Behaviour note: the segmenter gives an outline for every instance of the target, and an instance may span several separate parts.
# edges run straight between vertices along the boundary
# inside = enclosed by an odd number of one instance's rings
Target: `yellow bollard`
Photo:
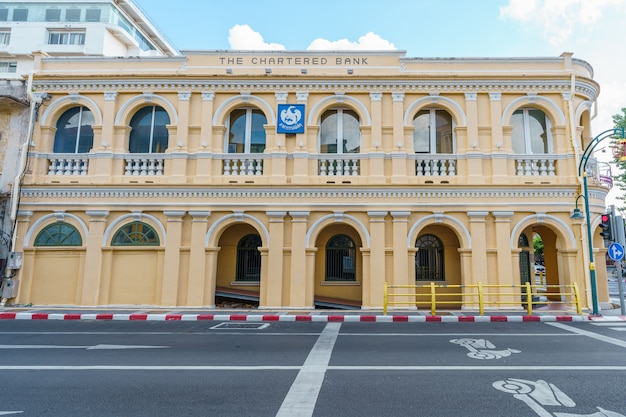
[[[479,314],[480,316],[484,316],[484,304],[483,291],[482,282],[478,282],[478,288],[479,308]]]
[[[383,314],[386,315],[387,315],[387,311],[388,293],[388,286],[387,282],[384,282],[384,297]]]
[[[531,316],[532,314],[532,296],[531,287],[529,282],[525,282],[526,292],[526,298],[528,315]]]
[[[432,282],[430,283],[431,291],[431,313],[432,315],[436,315],[436,297],[435,286],[434,282]]]
[[[582,307],[580,298],[579,294],[579,290],[576,282],[574,282],[573,285],[574,292],[576,303],[577,313],[578,315],[582,315]]]

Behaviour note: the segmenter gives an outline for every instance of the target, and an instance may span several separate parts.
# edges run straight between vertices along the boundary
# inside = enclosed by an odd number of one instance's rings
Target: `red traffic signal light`
[[[605,213],[601,215],[601,222],[600,226],[601,230],[600,234],[603,238],[605,242],[605,246],[608,246],[607,243],[613,240],[611,213]]]

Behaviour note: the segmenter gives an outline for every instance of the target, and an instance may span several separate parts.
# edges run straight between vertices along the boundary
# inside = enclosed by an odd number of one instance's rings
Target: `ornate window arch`
[[[94,137],[93,126],[95,122],[94,117],[90,109],[84,106],[76,106],[67,110],[61,115],[57,121],[53,150],[54,153],[86,153],[90,151],[93,146],[93,141]]]
[[[263,153],[266,145],[266,135],[265,126],[267,123],[267,118],[261,110],[255,107],[247,106],[233,109],[229,114],[225,124],[227,128],[225,136],[226,153]]]
[[[112,239],[111,246],[159,246],[160,243],[158,234],[154,228],[144,222],[138,221],[134,221],[124,225],[117,230]]]
[[[325,253],[325,281],[356,281],[356,246],[353,240],[348,235],[338,234],[330,238],[326,244]]]
[[[532,107],[523,107],[514,111],[510,120],[513,127],[512,136],[512,147],[514,152],[518,154],[546,154],[551,152],[553,147],[553,143],[551,131],[552,124],[550,119],[544,111],[538,108]]]
[[[134,153],[164,153],[168,146],[169,133],[167,127],[170,123],[170,119],[169,115],[165,109],[159,106],[146,106],[137,110],[131,119],[130,124],[131,130],[129,140],[129,152]]]
[[[361,141],[360,120],[357,112],[349,108],[344,107],[328,108],[320,117],[319,149],[321,153],[341,154],[356,153],[360,153]]]
[[[415,281],[441,281],[445,280],[444,269],[444,246],[441,240],[434,235],[426,234],[417,238],[415,245],[418,249],[415,256]]]
[[[34,241],[34,246],[42,247],[43,246],[49,247],[54,246],[82,246],[82,238],[78,230],[72,225],[66,222],[59,221],[48,225],[39,232]]]
[[[455,152],[454,120],[451,114],[445,110],[438,108],[432,107],[419,110],[413,119],[413,148],[415,153],[442,154],[450,154]]]

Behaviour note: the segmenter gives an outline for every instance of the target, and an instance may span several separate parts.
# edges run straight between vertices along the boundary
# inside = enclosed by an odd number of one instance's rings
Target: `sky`
[[[594,69],[594,79],[601,85],[592,126],[594,136],[613,127],[612,117],[626,107],[626,0],[334,0],[298,1],[270,0],[133,0],[179,50],[404,50],[407,57],[558,57],[564,52],[572,52],[574,57],[589,62]],[[597,155],[600,160],[611,160],[609,155]],[[615,197],[616,186],[609,197]]]

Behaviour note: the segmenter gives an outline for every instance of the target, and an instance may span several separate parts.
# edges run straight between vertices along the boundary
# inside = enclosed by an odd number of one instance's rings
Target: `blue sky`
[[[589,62],[595,70],[594,78],[602,85],[597,105],[597,115],[592,124],[595,135],[613,127],[612,116],[626,106],[626,0],[360,0],[356,1],[340,0],[295,1],[273,0],[134,0],[179,50],[276,49],[296,50],[317,49],[394,49],[406,51],[407,57],[537,57],[558,56],[565,52],[573,52],[575,57]]]

